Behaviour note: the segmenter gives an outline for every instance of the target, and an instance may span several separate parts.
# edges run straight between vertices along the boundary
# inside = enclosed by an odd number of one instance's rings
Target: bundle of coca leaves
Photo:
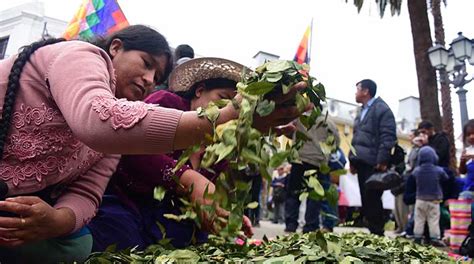
[[[207,145],[200,167],[210,170],[213,165],[222,161],[227,161],[228,169],[220,174],[215,184],[216,188],[214,193],[206,193],[204,197],[213,203],[205,205],[194,204],[182,199],[185,205],[182,209],[183,215],[179,216],[167,216],[179,221],[185,219],[193,219],[200,226],[199,216],[204,213],[208,215],[215,215],[217,205],[231,213],[227,219],[218,218],[214,223],[221,236],[232,238],[240,234],[243,214],[245,208],[255,208],[258,204],[254,202],[249,204],[249,194],[253,177],[262,177],[271,182],[271,171],[281,165],[284,161],[293,162],[298,161],[298,150],[307,139],[302,132],[296,132],[296,140],[281,147],[274,132],[263,134],[252,126],[255,115],[266,116],[275,110],[275,103],[272,99],[278,94],[287,94],[294,85],[302,81],[306,82],[307,86],[304,90],[297,92],[295,98],[288,103],[295,105],[302,113],[310,102],[314,105],[313,109],[300,117],[300,120],[308,129],[314,125],[316,120],[321,114],[321,101],[325,100],[325,87],[308,74],[309,69],[307,65],[301,65],[292,61],[278,60],[265,63],[252,72],[243,73],[242,81],[237,84],[237,92],[243,97],[239,105],[239,118],[216,126],[216,121],[219,115],[219,108],[226,105],[230,102],[223,100],[211,103],[205,108],[201,108],[197,110],[199,116],[207,119],[213,124],[214,132],[203,144]],[[337,202],[337,190],[333,187],[326,193],[316,177],[316,171],[311,171],[306,174],[309,187],[314,190],[301,194],[314,199],[322,199],[325,195],[333,203]],[[191,154],[200,148],[194,145],[184,152],[177,165],[175,171],[186,162]],[[327,151],[335,151],[334,137],[330,137],[327,142],[321,142]],[[157,190],[157,197],[162,197],[163,188]]]
[[[143,251],[132,249],[125,250],[118,252],[110,251],[94,254],[85,262],[89,264],[102,263],[229,263],[261,263],[266,264],[275,263],[464,263],[448,256],[448,253],[430,246],[423,246],[403,238],[391,238],[364,233],[351,232],[342,234],[324,233],[319,231],[303,234],[295,233],[291,235],[269,239],[263,238],[263,241],[247,241],[243,243],[236,243],[232,241],[228,241],[221,237],[211,237],[208,243],[197,246],[191,246],[186,249],[174,249],[165,245],[152,245]]]

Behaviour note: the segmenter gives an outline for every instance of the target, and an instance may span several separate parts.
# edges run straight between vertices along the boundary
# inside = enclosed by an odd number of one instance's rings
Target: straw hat
[[[202,58],[191,59],[177,66],[172,72],[169,78],[169,90],[176,92],[187,91],[196,83],[209,79],[222,78],[232,80],[238,82],[241,80],[241,76],[244,70],[246,71],[249,69],[240,64],[226,59],[209,57],[200,57]]]

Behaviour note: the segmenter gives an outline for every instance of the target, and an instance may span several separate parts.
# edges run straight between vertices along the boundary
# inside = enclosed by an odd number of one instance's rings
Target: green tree
[[[442,122],[439,107],[436,74],[435,70],[431,65],[426,51],[432,46],[432,42],[428,12],[427,2],[423,0],[408,0],[408,8],[411,26],[415,60],[418,82],[418,89],[419,93],[421,118],[425,120],[430,120],[438,131],[442,129]],[[380,12],[380,16],[383,17],[386,7],[390,5],[391,15],[400,14],[402,2],[402,0],[375,0]],[[364,0],[354,0],[353,2],[360,12],[364,2]]]
[[[444,69],[439,71],[440,75],[440,84],[442,107],[442,121],[443,129],[448,135],[451,147],[450,156],[450,164],[452,168],[456,168],[456,152],[454,138],[454,130],[452,112],[451,93],[449,84],[445,81],[447,77],[446,71]],[[434,31],[435,41],[440,44],[444,46],[445,44],[445,33],[442,16],[441,9],[441,0],[430,0],[431,13],[433,17],[434,27]],[[443,1],[446,7],[446,0]]]

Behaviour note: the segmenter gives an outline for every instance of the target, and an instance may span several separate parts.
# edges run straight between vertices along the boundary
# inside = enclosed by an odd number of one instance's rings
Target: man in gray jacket
[[[369,79],[364,79],[356,84],[357,90],[355,96],[356,102],[362,104],[361,110],[355,118],[353,131],[352,146],[356,153],[351,151],[349,155],[351,173],[357,173],[359,184],[362,203],[362,214],[368,222],[368,227],[372,234],[384,235],[384,225],[383,208],[381,198],[383,191],[379,190],[365,189],[365,182],[374,172],[378,171],[385,172],[390,164],[391,149],[395,146],[397,140],[396,133],[396,125],[394,116],[388,105],[379,97],[375,97],[377,89],[376,83]]]
[[[298,217],[300,204],[299,195],[308,188],[304,174],[306,170],[318,170],[318,180],[326,191],[330,186],[330,176],[321,172],[319,167],[323,164],[327,164],[331,153],[321,147],[321,143],[325,143],[329,136],[334,140],[334,145],[338,148],[340,140],[337,128],[329,119],[325,120],[325,115],[321,115],[316,121],[316,123],[310,130],[306,130],[299,120],[295,121],[297,130],[303,133],[309,140],[304,143],[298,153],[302,163],[292,163],[291,171],[287,179],[287,197],[285,201],[285,216],[286,232],[295,232],[298,226]],[[317,230],[320,226],[319,216],[321,210],[332,211],[329,207],[328,201],[318,201],[308,198],[306,203],[305,222],[303,229],[304,233]],[[329,217],[323,217],[323,228],[331,230],[336,222]],[[330,213],[335,215],[335,212]]]

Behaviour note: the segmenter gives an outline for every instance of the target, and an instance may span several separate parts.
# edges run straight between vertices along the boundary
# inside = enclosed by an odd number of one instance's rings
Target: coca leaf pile
[[[152,245],[144,251],[126,250],[119,252],[106,252],[93,254],[87,262],[91,264],[100,263],[212,263],[261,263],[266,264],[275,263],[456,263],[455,259],[450,259],[447,253],[430,246],[422,246],[411,241],[401,238],[392,239],[387,237],[382,237],[365,233],[347,233],[341,234],[317,232],[302,234],[296,234],[281,237],[271,240],[265,239],[261,241],[239,244],[227,241],[219,237],[213,237],[205,244],[177,250],[160,245]]]

